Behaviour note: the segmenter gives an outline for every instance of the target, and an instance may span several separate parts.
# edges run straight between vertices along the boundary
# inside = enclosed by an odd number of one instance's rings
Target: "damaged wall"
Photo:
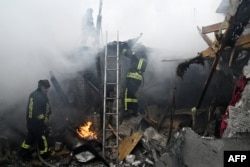
[[[239,101],[233,107],[232,105],[228,106],[229,112],[229,116],[227,120],[226,118],[227,126],[227,127],[223,135],[223,137],[232,137],[237,136],[241,134],[248,133],[250,132],[250,98],[249,94],[250,90],[249,76],[250,72],[250,61],[248,61],[248,64],[244,67],[243,72],[243,73],[247,80],[247,82],[242,93],[241,92],[241,97]]]
[[[225,139],[202,138],[204,137],[198,135],[193,131],[189,128],[185,128],[184,137],[184,141],[182,144],[181,151],[181,155],[182,153],[184,163],[189,167],[196,167],[200,166],[205,167],[222,167],[223,165],[224,159],[224,151],[226,150],[230,151],[231,150],[243,151],[244,150],[246,151],[250,149],[250,145],[249,136],[247,136],[241,138],[229,139],[223,138]]]

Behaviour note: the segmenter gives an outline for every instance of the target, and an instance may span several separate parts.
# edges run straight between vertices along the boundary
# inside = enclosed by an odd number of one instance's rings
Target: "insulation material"
[[[241,3],[241,0],[222,0],[219,6],[216,11],[216,13],[221,13],[226,14],[232,16],[234,16],[240,3]]]
[[[230,106],[228,107],[229,111],[229,116],[227,120],[226,119],[227,125],[227,127],[225,131],[224,132],[223,137],[232,137],[238,133],[241,133],[250,132],[250,84],[249,80],[250,68],[250,64],[248,61],[248,65],[245,66],[243,70],[244,77],[245,75],[246,77],[248,82],[247,83],[242,93],[241,92],[241,97],[239,101],[234,105],[236,106]]]

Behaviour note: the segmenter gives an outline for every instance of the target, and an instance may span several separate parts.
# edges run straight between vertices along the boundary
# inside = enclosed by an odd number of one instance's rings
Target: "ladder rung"
[[[118,98],[115,97],[106,97],[107,100],[114,100]]]
[[[112,129],[104,129],[107,131],[112,131]]]
[[[107,58],[117,58],[117,56],[107,56]]]
[[[117,69],[105,69],[108,71],[117,71]]]
[[[105,146],[105,148],[119,148],[116,146]]]
[[[105,83],[111,85],[113,85],[111,84],[115,85],[118,83],[113,83],[109,82],[111,83]]]
[[[107,115],[117,115],[117,113],[104,113]]]

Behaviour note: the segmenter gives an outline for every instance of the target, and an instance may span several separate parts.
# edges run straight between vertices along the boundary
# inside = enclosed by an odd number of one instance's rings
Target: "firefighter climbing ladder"
[[[111,158],[116,160],[116,163],[118,163],[118,158],[119,150],[118,152],[119,142],[119,138],[118,134],[119,130],[119,122],[118,118],[119,114],[119,64],[119,36],[117,31],[117,52],[115,56],[113,55],[108,55],[107,38],[107,31],[106,33],[106,41],[105,50],[104,71],[104,86],[103,111],[103,150],[102,148],[103,157],[107,156],[108,151],[111,150],[116,152],[116,153],[115,157]],[[115,141],[116,142],[111,145],[106,141],[107,132],[116,133],[115,137]],[[112,94],[107,92],[107,89],[108,85],[112,87],[115,93],[116,94],[110,95]],[[110,109],[107,102],[113,101],[113,104],[115,104],[115,108],[113,105]],[[115,125],[115,127],[111,125],[109,121],[111,116],[113,122]],[[115,81],[111,81],[114,80],[115,77]]]

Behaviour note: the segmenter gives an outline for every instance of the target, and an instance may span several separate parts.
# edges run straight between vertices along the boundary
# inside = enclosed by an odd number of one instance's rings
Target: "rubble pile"
[[[182,156],[181,155],[180,148],[183,142],[184,131],[180,131],[175,133],[172,138],[170,144],[167,144],[167,136],[163,135],[150,125],[143,127],[142,116],[138,116],[124,121],[120,126],[120,133],[121,139],[119,147],[119,158],[120,162],[119,166],[123,167],[130,166],[160,166],[158,167],[165,166],[173,166],[171,165],[183,166]]]
[[[191,167],[195,167],[199,166],[206,167],[219,167],[223,166],[224,158],[224,151],[232,151],[230,150],[244,151],[249,150],[250,146],[249,136],[247,136],[239,138],[224,138],[220,139],[212,137],[207,137],[201,136],[196,133],[190,128],[185,128],[185,133],[181,149],[181,154],[184,162],[186,166]]]

